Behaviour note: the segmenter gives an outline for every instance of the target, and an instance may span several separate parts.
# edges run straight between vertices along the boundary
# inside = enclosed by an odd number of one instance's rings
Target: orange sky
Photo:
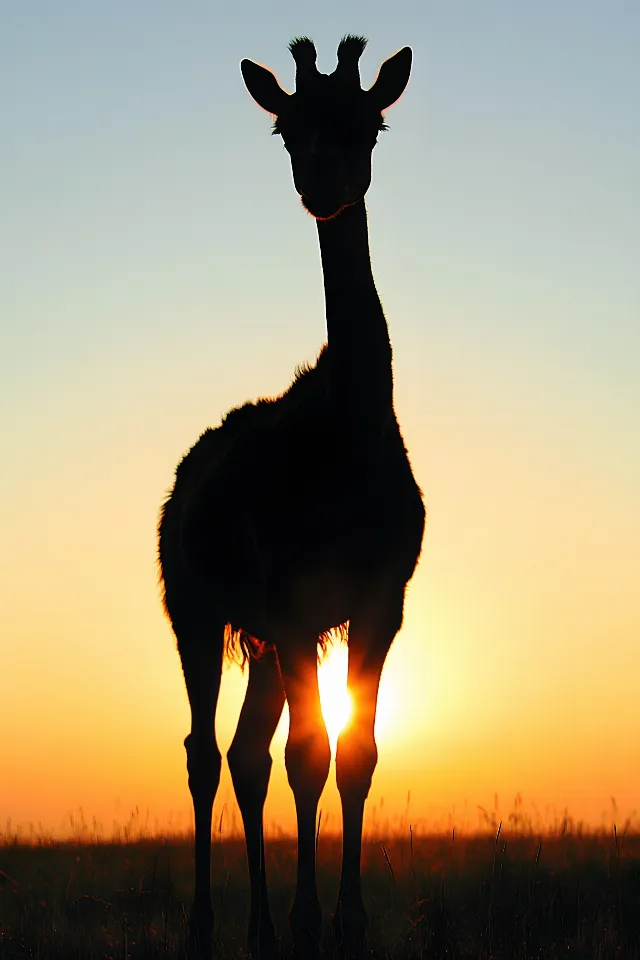
[[[0,817],[60,831],[70,810],[97,817],[107,833],[137,806],[155,823],[190,823],[183,745],[190,722],[179,662],[158,598],[154,543],[157,514],[179,458],[204,428],[245,398],[279,393],[300,363],[314,358],[324,338],[321,274],[315,229],[295,198],[286,154],[242,86],[237,63],[243,55],[271,64],[290,88],[294,69],[285,44],[296,32],[313,35],[325,70],[345,29],[370,35],[361,75],[370,84],[382,59],[407,42],[415,48],[412,79],[376,149],[369,207],[374,268],[394,344],[397,412],[429,512],[423,555],[408,594],[405,623],[385,666],[372,809],[397,824],[411,792],[410,820],[477,825],[477,804],[508,813],[517,792],[547,820],[565,809],[597,825],[615,797],[622,817],[636,809],[640,792],[640,571],[640,359],[638,206],[637,19],[585,0],[578,17],[548,0],[516,8],[499,0],[465,8],[396,3],[393,19],[357,0],[345,24],[343,7],[315,13],[283,0],[265,22],[249,0],[221,22],[213,7],[154,7],[145,2],[88,9],[72,1],[53,19],[14,4],[0,36],[0,87],[11,90],[0,169],[7,190],[0,225],[3,272],[0,300]],[[286,722],[277,733],[267,823],[291,828],[293,808],[282,761]],[[234,667],[225,673],[218,720],[220,747],[229,746],[245,680]],[[336,825],[337,803],[333,772],[321,805]],[[339,685],[345,652],[338,649],[331,683]],[[232,802],[226,770],[216,805]]]
[[[381,687],[380,761],[371,796],[391,819],[403,813],[410,790],[412,818],[440,821],[453,811],[459,822],[477,823],[476,803],[491,807],[496,792],[506,813],[518,791],[544,815],[567,805],[573,815],[598,823],[614,795],[624,814],[636,808],[640,719],[632,693],[639,674],[637,641],[640,613],[635,564],[637,518],[621,495],[598,511],[606,463],[579,482],[581,450],[567,457],[551,435],[543,445],[531,432],[518,436],[497,416],[489,426],[503,435],[493,449],[489,428],[432,417],[428,425],[401,399],[399,405],[418,478],[424,478],[430,512],[422,561],[409,591],[405,625],[388,658]],[[189,729],[188,707],[171,631],[162,616],[155,581],[153,525],[164,478],[156,463],[167,460],[172,438],[137,455],[133,478],[99,471],[87,482],[99,440],[88,439],[83,468],[63,469],[47,481],[47,496],[33,499],[28,529],[19,512],[4,518],[15,549],[4,569],[3,625],[12,640],[2,677],[3,738],[0,745],[3,817],[59,828],[67,811],[81,807],[110,830],[113,819],[123,822],[136,804],[163,825],[172,812],[185,825],[191,816],[181,740]],[[293,811],[282,763],[286,724],[283,719],[274,743],[275,768],[266,822],[291,827]],[[230,745],[244,681],[236,667],[225,671],[218,718],[221,748]],[[334,688],[344,682],[345,648],[337,648],[326,668]],[[336,822],[337,798],[332,776],[321,806]],[[231,803],[231,785],[225,772],[218,803]]]

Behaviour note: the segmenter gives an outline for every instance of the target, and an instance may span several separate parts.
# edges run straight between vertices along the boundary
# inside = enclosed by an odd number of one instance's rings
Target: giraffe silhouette
[[[242,77],[252,98],[275,118],[274,132],[281,135],[291,159],[294,182],[305,208],[316,219],[324,281],[328,340],[315,365],[298,370],[291,386],[280,397],[249,402],[231,411],[217,428],[206,430],[177,467],[174,487],[162,510],[159,527],[159,556],[165,608],[176,635],[191,709],[191,731],[184,742],[195,817],[195,890],[191,921],[191,951],[200,958],[210,958],[213,920],[210,892],[211,818],[222,763],[214,726],[224,652],[249,663],[248,687],[228,760],[245,832],[251,895],[248,938],[252,956],[273,956],[275,939],[268,901],[263,839],[263,810],[271,769],[270,744],[286,700],[291,714],[284,761],[296,805],[298,845],[296,892],[289,920],[296,958],[317,956],[321,917],[316,884],[315,831],[318,801],[328,776],[331,754],[318,691],[317,652],[337,629],[349,638],[348,686],[354,711],[337,744],[336,773],[343,814],[342,870],[333,927],[337,938],[351,956],[363,950],[367,920],[361,892],[360,870],[363,812],[377,760],[374,725],[380,676],[388,650],[402,623],[405,591],[420,554],[425,516],[421,493],[413,476],[393,406],[392,352],[386,322],[372,275],[364,197],[371,180],[371,155],[383,122],[382,112],[400,97],[409,79],[412,54],[406,47],[384,62],[371,89],[361,90],[358,63],[367,41],[350,35],[339,43],[337,68],[329,76],[317,72],[315,47],[308,38],[296,38],[289,46],[296,64],[296,93],[287,94],[270,71],[247,59],[241,62]]]

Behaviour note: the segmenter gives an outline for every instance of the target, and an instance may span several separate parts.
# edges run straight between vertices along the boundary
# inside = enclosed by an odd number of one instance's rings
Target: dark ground
[[[363,892],[370,917],[370,957],[375,958],[519,958],[640,958],[640,835],[603,834],[523,835],[475,836],[428,836],[411,839],[408,835],[364,843]],[[185,935],[192,878],[192,853],[189,841],[152,839],[131,843],[60,843],[20,844],[6,839],[0,847],[0,958],[78,958],[185,958]],[[213,851],[217,957],[244,958],[244,926],[248,903],[247,880],[242,841],[214,838]],[[267,845],[267,862],[274,920],[286,958],[290,950],[287,922],[295,875],[295,842],[275,839]],[[333,909],[339,874],[340,839],[320,838],[318,855],[320,895],[327,918]],[[327,941],[322,956],[334,956],[335,951]]]

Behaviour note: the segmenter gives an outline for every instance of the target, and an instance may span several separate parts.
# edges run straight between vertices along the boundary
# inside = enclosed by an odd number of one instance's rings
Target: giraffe
[[[185,741],[195,823],[195,887],[191,921],[191,951],[200,958],[210,958],[213,917],[210,892],[211,818],[222,765],[214,724],[224,654],[238,654],[249,667],[247,691],[227,760],[244,826],[250,883],[249,951],[264,959],[275,952],[275,935],[269,907],[264,855],[263,812],[272,762],[269,747],[286,700],[291,716],[284,761],[296,808],[298,847],[296,890],[289,921],[296,958],[317,956],[321,922],[315,871],[315,831],[318,802],[329,773],[331,755],[318,690],[318,650],[337,629],[348,635],[348,687],[353,706],[352,718],[338,739],[335,770],[343,818],[342,866],[333,929],[350,956],[363,950],[367,923],[360,878],[363,813],[377,759],[374,726],[379,683],[386,655],[402,623],[405,592],[421,551],[425,511],[393,409],[392,353],[387,326],[372,274],[364,196],[370,184],[372,150],[384,125],[383,112],[402,95],[410,76],[412,53],[407,46],[383,63],[371,89],[361,89],[358,64],[367,40],[349,35],[339,43],[337,68],[329,76],[318,72],[314,43],[298,37],[289,44],[296,66],[296,92],[287,94],[269,70],[245,58],[240,67],[251,98],[275,118],[274,128],[290,155],[294,184],[304,207],[316,221],[324,282],[327,340],[314,366],[299,368],[290,387],[280,397],[249,402],[230,411],[218,427],[207,429],[177,467],[174,486],[160,513],[159,556],[164,606],[175,633],[191,710],[191,730]]]

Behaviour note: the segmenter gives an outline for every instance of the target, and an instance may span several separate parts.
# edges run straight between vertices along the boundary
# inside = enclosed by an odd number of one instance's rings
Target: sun
[[[347,688],[348,646],[335,644],[329,651],[326,657],[319,666],[318,677],[321,705],[332,751],[334,755],[339,734],[349,721],[352,713],[352,703]],[[383,683],[380,688],[376,716],[376,737],[384,732],[390,721],[392,710],[392,699],[388,684]]]
[[[352,710],[352,704],[347,688],[348,650],[346,646],[336,644],[329,651],[326,657],[319,666],[318,679],[322,711],[328,734],[332,751],[335,755],[338,736],[349,720]]]

